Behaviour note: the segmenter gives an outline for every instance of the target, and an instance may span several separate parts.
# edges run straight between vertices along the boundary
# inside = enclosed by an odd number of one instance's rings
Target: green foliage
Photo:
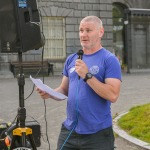
[[[128,134],[141,140],[146,142],[150,143],[150,103],[148,104],[146,104],[141,106],[137,106],[130,109],[129,113],[128,113],[121,118],[119,119],[118,124],[121,128],[125,130]]]

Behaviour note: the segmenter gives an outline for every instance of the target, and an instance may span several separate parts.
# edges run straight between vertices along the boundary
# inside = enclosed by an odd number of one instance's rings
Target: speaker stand
[[[17,119],[16,128],[13,130],[12,135],[12,139],[10,147],[10,150],[13,150],[15,148],[32,148],[32,150],[37,150],[37,148],[36,148],[32,133],[32,129],[25,126],[26,114],[26,110],[24,104],[24,92],[25,78],[23,73],[22,60],[22,52],[18,52],[19,62],[20,66],[19,67],[19,73],[17,77],[18,81],[19,91],[19,105]],[[27,135],[29,139],[28,144],[26,139],[26,137],[27,139]],[[19,144],[16,144],[17,143]]]

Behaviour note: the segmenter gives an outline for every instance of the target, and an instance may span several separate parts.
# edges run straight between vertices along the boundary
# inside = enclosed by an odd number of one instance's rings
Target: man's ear
[[[104,27],[100,28],[99,35],[100,38],[102,38],[104,34],[104,28],[102,28]]]

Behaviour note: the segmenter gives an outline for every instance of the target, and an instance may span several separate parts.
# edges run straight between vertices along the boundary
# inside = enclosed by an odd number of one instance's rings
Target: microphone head
[[[78,50],[77,54],[78,56],[82,56],[84,54],[83,50],[79,49],[81,50]]]

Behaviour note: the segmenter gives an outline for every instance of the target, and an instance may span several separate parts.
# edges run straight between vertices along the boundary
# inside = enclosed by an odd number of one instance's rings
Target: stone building
[[[150,68],[150,0],[56,0],[37,0],[41,22],[41,32],[44,33],[45,41],[44,49],[43,47],[38,50],[31,50],[23,53],[23,61],[33,61],[38,60],[40,61],[42,56],[52,64],[53,64],[54,74],[60,74],[63,67],[64,62],[67,56],[75,52],[81,48],[79,40],[79,24],[82,18],[89,15],[95,15],[101,18],[105,29],[105,33],[102,41],[102,45],[112,52],[118,57],[123,68],[127,65],[127,72],[130,72],[131,69],[137,69]],[[9,63],[13,61],[17,60],[17,53],[0,53],[0,74],[10,74],[9,67]],[[44,54],[42,54],[42,50],[44,50]]]

